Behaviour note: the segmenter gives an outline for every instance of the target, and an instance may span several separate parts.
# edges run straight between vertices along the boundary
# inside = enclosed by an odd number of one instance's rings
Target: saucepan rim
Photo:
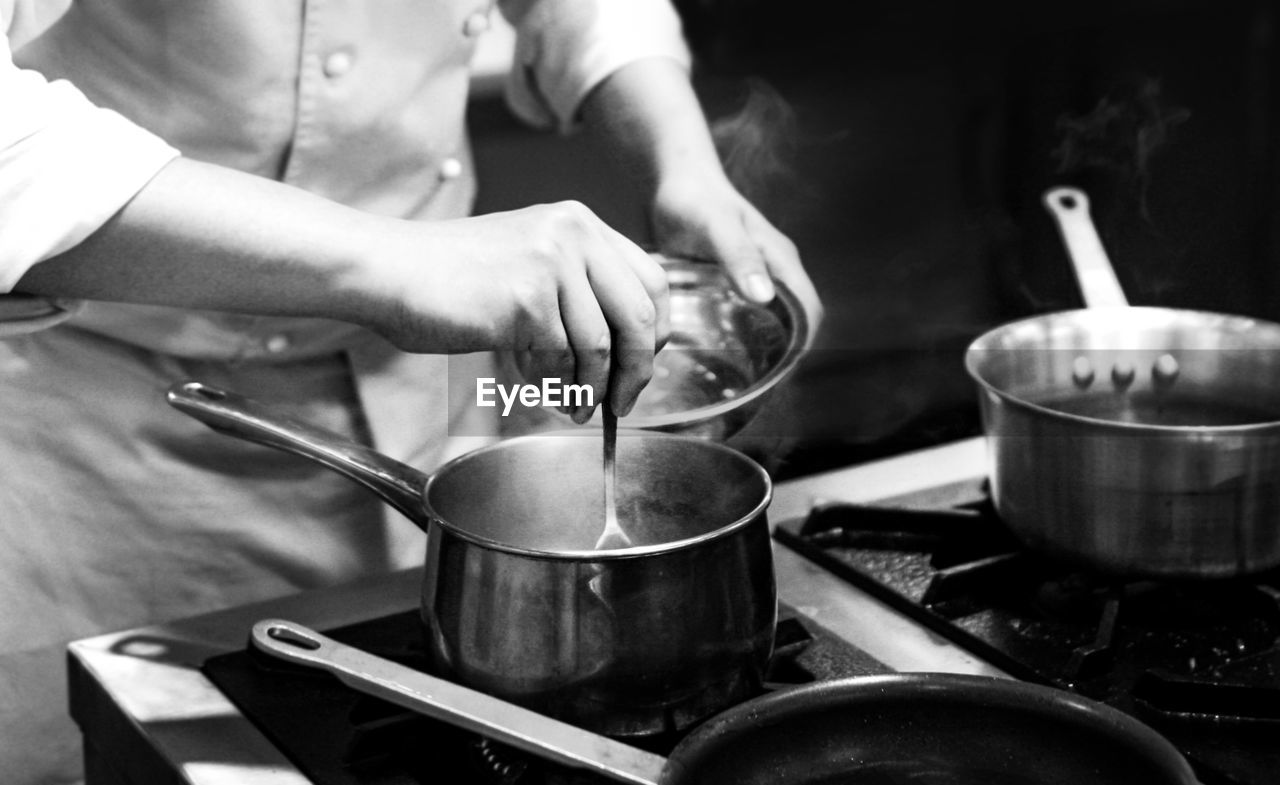
[[[479,535],[448,520],[430,502],[431,490],[440,478],[445,477],[461,465],[493,452],[517,450],[521,445],[555,439],[593,438],[591,434],[578,430],[551,431],[514,437],[481,447],[454,458],[440,466],[427,477],[420,495],[423,510],[432,526],[437,526],[466,541],[485,548],[530,558],[555,561],[601,562],[647,557],[694,548],[728,537],[765,517],[773,493],[772,480],[760,464],[740,451],[721,443],[686,435],[665,433],[626,428],[618,431],[619,439],[671,440],[685,444],[693,449],[719,453],[749,469],[759,481],[762,493],[751,509],[731,522],[694,536],[660,543],[605,550],[587,549],[546,549],[525,547]]]

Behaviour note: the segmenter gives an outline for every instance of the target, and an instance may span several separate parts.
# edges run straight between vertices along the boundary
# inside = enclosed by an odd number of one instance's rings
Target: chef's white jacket
[[[0,346],[0,761],[0,778],[13,785],[75,781],[79,771],[78,734],[67,715],[62,652],[67,640],[171,619],[421,562],[420,534],[353,483],[295,457],[215,434],[164,405],[163,390],[177,379],[195,378],[265,399],[427,471],[492,431],[472,401],[475,372],[488,358],[409,356],[354,326],[317,319],[282,319],[94,302],[48,330],[49,317],[11,326]],[[464,122],[472,54],[495,12],[488,0],[78,0],[64,13],[58,0],[0,0],[0,26],[13,36],[0,52],[0,291],[6,291],[30,267],[83,239],[123,206],[160,168],[179,154],[274,178],[370,212],[426,220],[462,216],[470,209],[475,188]],[[508,101],[528,121],[571,130],[582,98],[613,70],[642,57],[669,57],[688,63],[677,16],[664,0],[505,0],[497,5],[517,32]]]

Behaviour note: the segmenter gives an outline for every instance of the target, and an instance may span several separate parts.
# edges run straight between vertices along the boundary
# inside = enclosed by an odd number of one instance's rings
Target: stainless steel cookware
[[[998,327],[977,338],[967,350],[966,369],[979,386],[981,410],[989,446],[991,494],[1001,518],[1029,547],[1095,568],[1124,575],[1193,578],[1227,577],[1280,565],[1280,325],[1247,317],[1171,308],[1129,306],[1093,225],[1086,195],[1074,188],[1056,188],[1044,199],[1064,238],[1088,308],[1042,315]]]
[[[654,375],[624,422],[630,428],[692,435],[724,442],[743,429],[772,397],[777,386],[790,375],[813,340],[813,328],[795,295],[782,282],[774,281],[777,297],[767,305],[749,302],[736,293],[723,271],[716,265],[682,259],[661,258],[669,283],[671,335],[654,360]]]
[[[604,516],[601,441],[582,431],[517,438],[473,451],[426,475],[369,448],[287,416],[269,406],[195,382],[175,384],[168,393],[169,404],[224,433],[302,455],[363,484],[426,531],[427,543],[421,609],[429,652],[440,676],[598,732],[620,735],[647,735],[687,726],[757,692],[771,651],[776,617],[776,594],[766,512],[772,490],[768,475],[751,459],[721,444],[692,437],[619,431],[616,455],[618,515],[633,545],[624,549],[596,550]]]
[[[483,695],[360,651],[286,620],[264,620],[254,626],[251,639],[257,649],[288,661],[329,671],[349,687],[557,762],[634,785],[836,785],[840,783],[987,785],[994,783],[1025,785],[1195,785],[1190,766],[1170,743],[1146,725],[1110,707],[1061,690],[1004,679],[950,674],[897,674],[820,682],[782,690],[744,702],[708,720],[682,739],[666,758],[528,711],[522,711]]]

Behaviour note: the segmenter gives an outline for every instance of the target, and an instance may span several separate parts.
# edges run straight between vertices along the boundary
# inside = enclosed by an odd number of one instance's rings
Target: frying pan
[[[979,387],[981,412],[987,439],[991,498],[1004,523],[1031,548],[1095,570],[1131,577],[1218,578],[1258,572],[1280,564],[1280,325],[1245,317],[1191,310],[1129,306],[1090,217],[1087,195],[1074,188],[1055,188],[1044,198],[1067,246],[1087,308],[1033,317],[995,328],[976,339],[966,353],[966,368]]]
[[[949,674],[901,674],[821,682],[782,690],[737,705],[696,728],[665,758],[520,708],[342,644],[292,622],[267,619],[253,626],[251,645],[274,657],[328,671],[352,688],[568,766],[636,785],[831,785],[847,783],[934,785],[1133,785],[1191,785],[1196,782],[1188,764],[1167,740],[1135,719],[1105,705],[1053,688],[996,678]]]

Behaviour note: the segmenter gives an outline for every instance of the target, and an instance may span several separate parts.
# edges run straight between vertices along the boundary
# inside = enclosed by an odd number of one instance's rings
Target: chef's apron
[[[63,652],[67,641],[276,596],[422,562],[421,533],[355,484],[305,460],[215,433],[164,404],[164,389],[179,379],[197,379],[283,405],[301,416],[427,470],[484,439],[492,430],[467,396],[488,357],[407,356],[358,327],[324,320],[267,318],[92,302],[69,323],[0,344],[0,694],[0,779],[14,784],[70,782],[79,778],[78,734],[67,714]],[[14,53],[16,63],[74,83],[92,100],[159,134],[187,156],[277,179],[370,212],[425,220],[463,216],[470,210],[475,186],[464,126],[469,58],[490,6],[486,0],[82,0],[46,32]]]

